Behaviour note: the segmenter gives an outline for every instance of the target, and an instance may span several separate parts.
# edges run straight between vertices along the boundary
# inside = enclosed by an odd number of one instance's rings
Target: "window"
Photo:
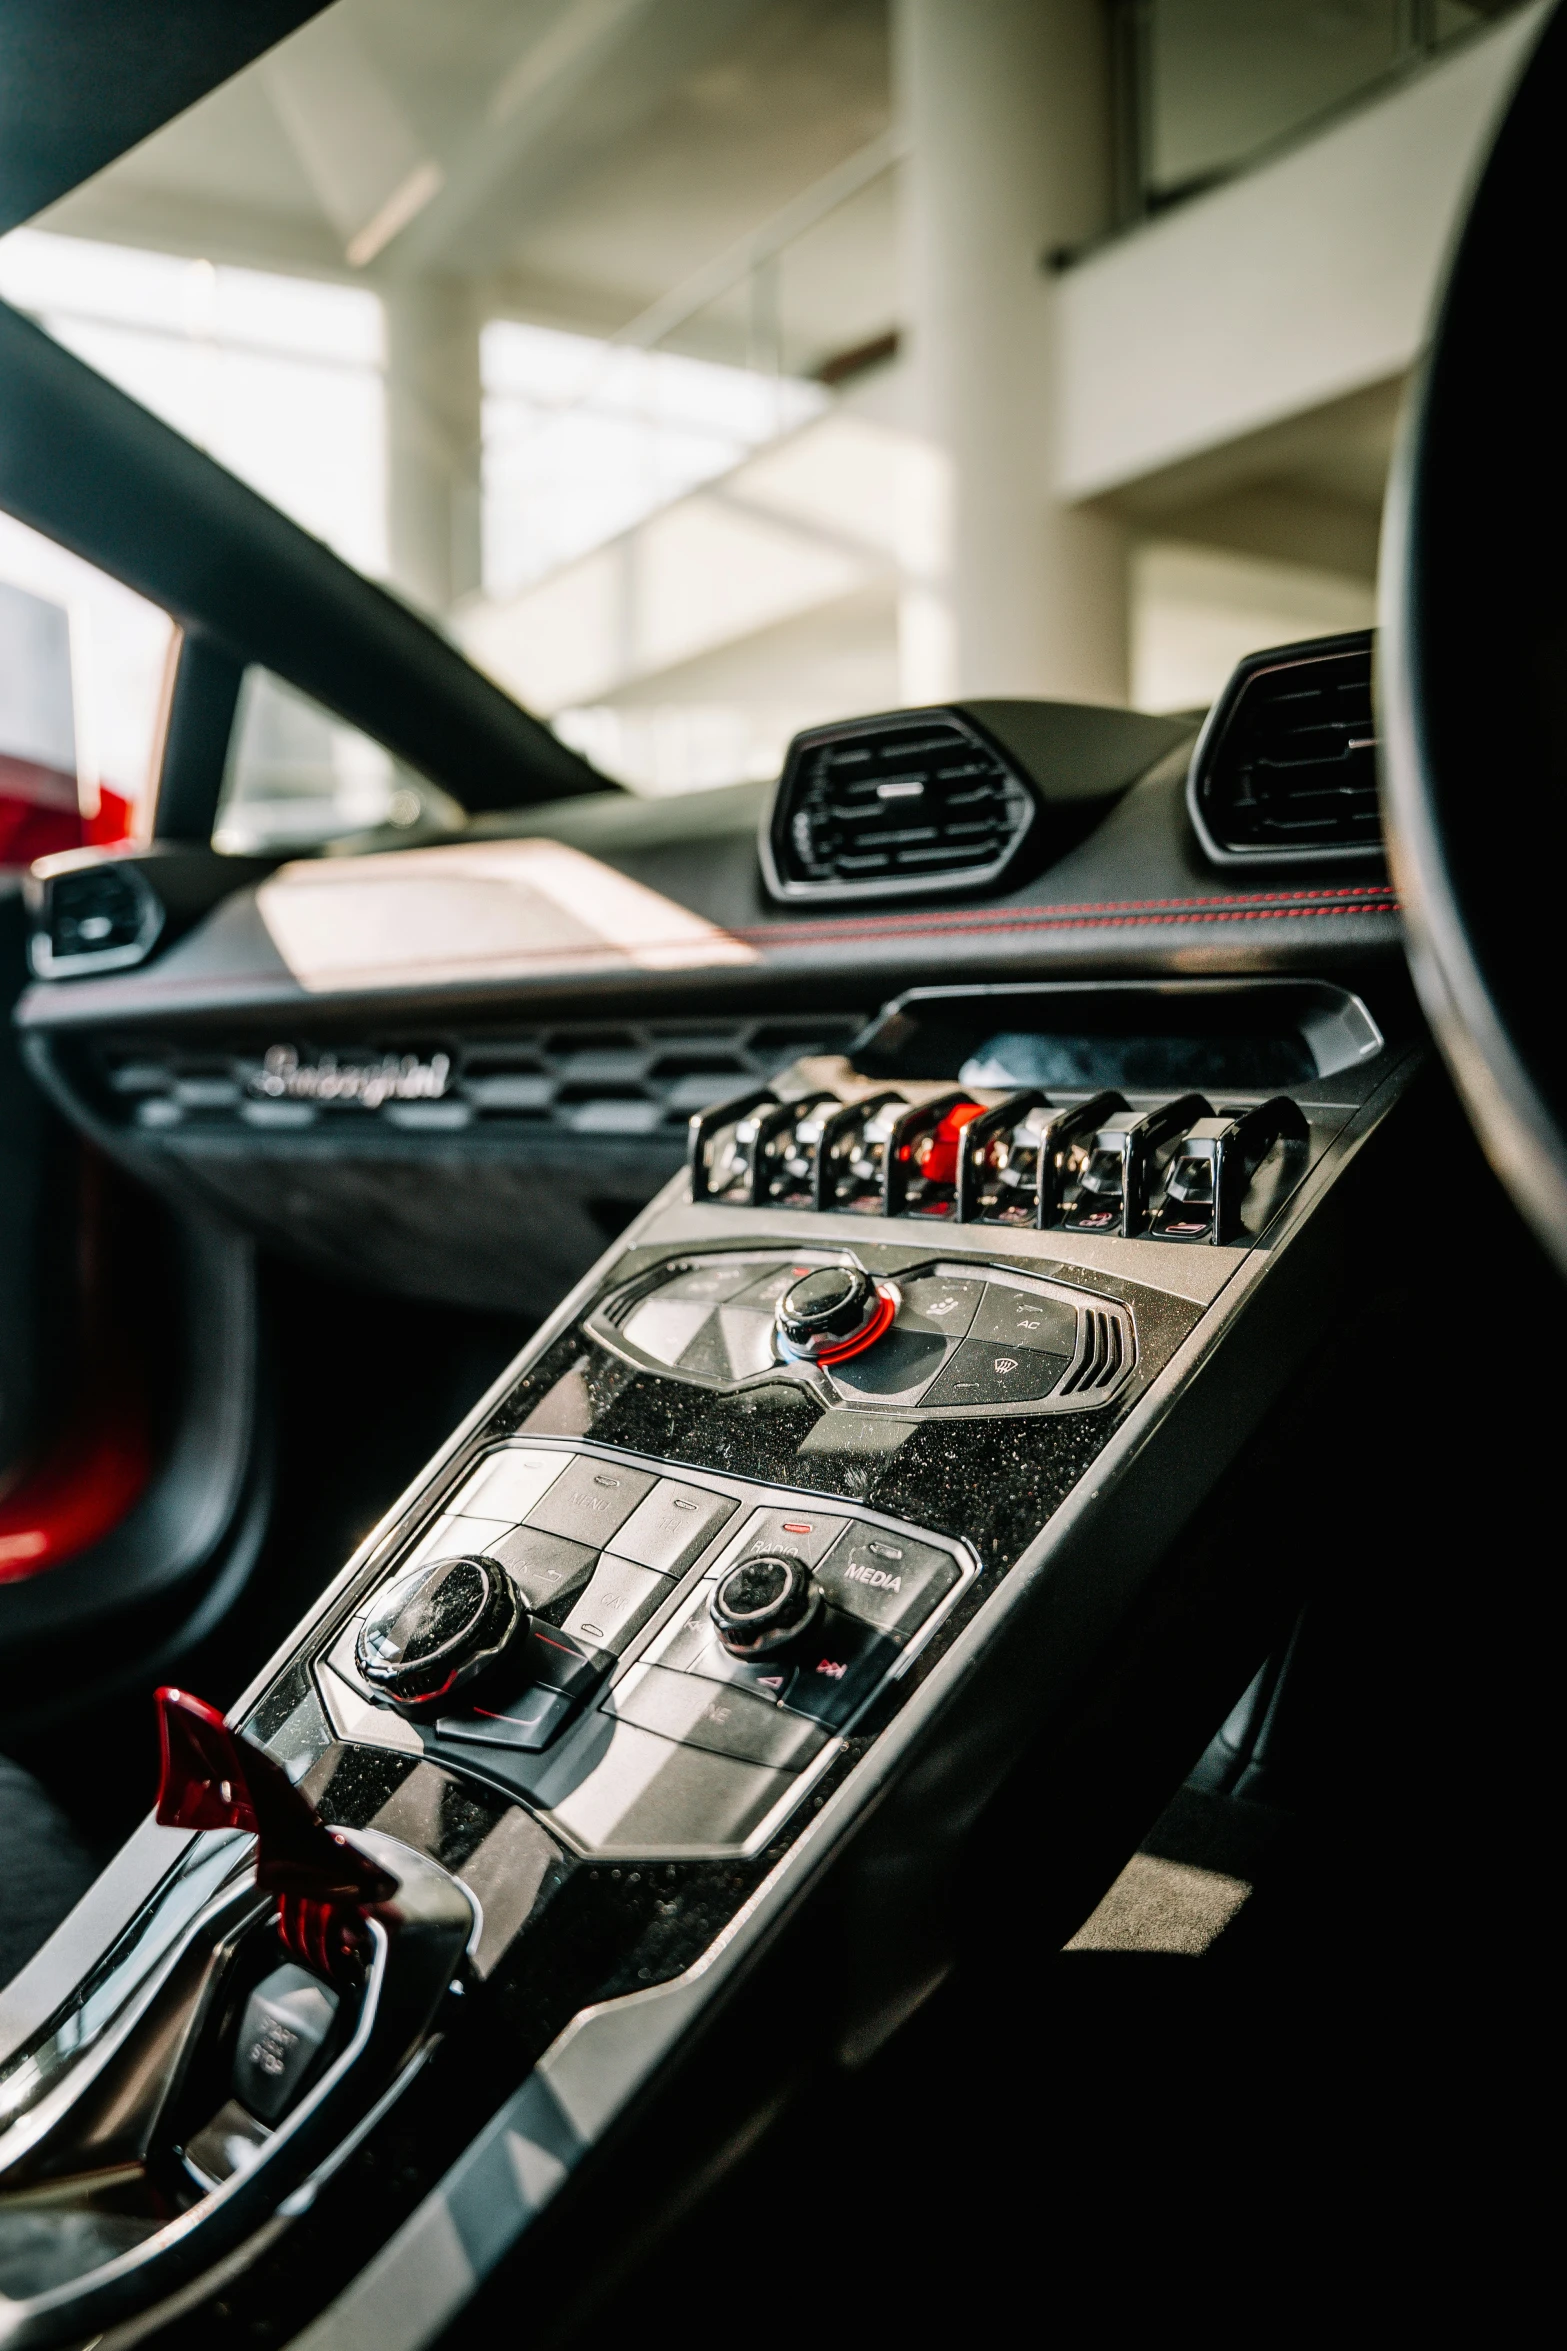
[[[0,296],[37,319],[56,338],[211,454],[362,570],[377,576],[386,570],[383,309],[373,292],[22,228],[0,241]]]
[[[885,10],[873,0],[782,19],[777,10],[716,12],[679,41],[642,39],[639,10],[466,0],[409,8],[398,0],[340,0],[0,244],[0,293],[356,565],[431,616],[500,684],[633,787],[672,791],[770,773],[792,728],[885,696],[897,621],[884,544],[860,547],[827,452],[810,495],[751,480],[747,468],[806,443],[844,404],[844,354],[862,369],[894,350],[897,229]],[[358,811],[406,787],[350,780],[341,743],[302,793],[281,779],[312,767],[297,743],[284,760],[249,750],[225,808],[225,840],[334,807]],[[810,646],[770,633],[809,614],[818,624]],[[868,591],[852,619],[831,610],[849,585]]]
[[[1131,218],[1166,205],[1232,174],[1274,142],[1302,130],[1399,71],[1482,26],[1505,8],[1459,0],[1117,0],[1123,85],[1121,116],[1130,151],[1122,159],[1123,207]]]
[[[6,515],[0,513],[0,864],[14,865],[86,842],[117,840],[133,830],[149,793],[164,683],[174,633],[168,615],[104,574]]]
[[[227,854],[260,855],[327,844],[364,849],[460,829],[464,813],[455,801],[392,757],[382,746],[260,667],[251,667],[242,682],[213,844]]]

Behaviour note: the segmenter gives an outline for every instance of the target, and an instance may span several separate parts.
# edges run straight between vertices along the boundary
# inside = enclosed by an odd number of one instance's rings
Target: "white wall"
[[[1412,80],[1256,170],[1101,250],[1062,279],[1057,494],[1084,501],[1404,371],[1418,352],[1450,237],[1497,115],[1545,14],[1543,4],[1521,11]]]

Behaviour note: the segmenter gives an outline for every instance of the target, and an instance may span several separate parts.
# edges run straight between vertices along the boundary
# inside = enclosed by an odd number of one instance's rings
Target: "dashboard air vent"
[[[100,852],[87,852],[92,861],[75,870],[52,871],[43,886],[43,904],[29,944],[33,967],[39,978],[58,979],[130,967],[143,961],[157,940],[165,920],[162,902],[134,867],[103,860]]]
[[[1372,692],[1372,633],[1361,632],[1257,653],[1242,662],[1215,706],[1194,751],[1188,785],[1189,814],[1205,851],[1216,863],[1271,862],[1334,864],[1378,858],[1382,852]]]
[[[762,841],[763,867],[773,896],[787,900],[897,897],[977,888],[995,881],[1012,861],[1035,820],[1035,796],[997,746],[962,712],[938,709],[869,719],[806,731],[793,740]]]

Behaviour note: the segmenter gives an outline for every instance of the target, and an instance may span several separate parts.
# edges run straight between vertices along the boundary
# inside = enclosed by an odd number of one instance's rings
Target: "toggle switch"
[[[1200,1118],[1183,1136],[1168,1166],[1164,1198],[1151,1221],[1151,1231],[1157,1238],[1223,1244],[1242,1238],[1241,1205],[1256,1171],[1279,1141],[1303,1151],[1310,1135],[1303,1113],[1292,1099],[1281,1094],[1248,1111]]]
[[[1189,1093],[1142,1113],[1122,1111],[1076,1145],[1065,1168],[1052,1221],[1074,1231],[1099,1232],[1130,1238],[1142,1233],[1163,1153],[1181,1134],[1212,1113],[1210,1104],[1198,1093]]]
[[[814,1113],[812,1122],[802,1122],[802,1146],[810,1139],[815,1116],[820,1116],[819,1132],[816,1134],[814,1206],[819,1211],[858,1210],[860,1213],[880,1213],[884,1187],[885,1150],[897,1120],[908,1108],[905,1097],[890,1089],[871,1095],[824,1116]]]
[[[735,1153],[745,1159],[746,1179],[738,1194],[751,1204],[809,1208],[812,1204],[814,1155],[802,1131],[814,1114],[839,1108],[838,1096],[818,1091],[790,1101],[759,1106],[740,1121],[735,1130]]]
[[[959,1158],[956,1197],[957,1221],[1048,1227],[1058,1221],[1059,1194],[1075,1163],[1086,1163],[1084,1140],[1128,1108],[1122,1095],[1108,1089],[1074,1105],[1050,1105],[1043,1093],[1026,1089],[967,1125]]]

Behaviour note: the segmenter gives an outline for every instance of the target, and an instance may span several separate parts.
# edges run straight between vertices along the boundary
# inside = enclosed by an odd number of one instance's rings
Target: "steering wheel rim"
[[[1396,456],[1384,524],[1379,653],[1384,812],[1394,877],[1405,909],[1413,981],[1472,1122],[1497,1173],[1565,1275],[1567,1271],[1567,1054],[1552,1016],[1553,950],[1567,907],[1567,498],[1550,261],[1567,247],[1567,9],[1557,7],[1533,50],[1504,115],[1456,247]],[[1483,1243],[1454,1199],[1455,1235]]]

